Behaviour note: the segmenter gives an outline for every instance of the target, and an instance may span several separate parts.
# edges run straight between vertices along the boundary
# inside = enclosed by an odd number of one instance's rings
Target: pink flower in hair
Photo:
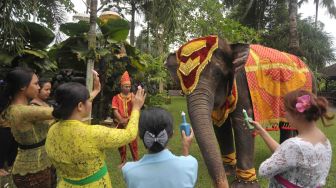
[[[310,108],[311,104],[311,99],[310,95],[304,95],[297,98],[297,100],[296,107],[297,111],[301,113]]]

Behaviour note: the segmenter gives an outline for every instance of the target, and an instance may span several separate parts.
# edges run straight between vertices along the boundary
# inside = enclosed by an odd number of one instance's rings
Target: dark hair
[[[34,74],[34,73],[31,69],[22,67],[18,67],[8,73],[4,81],[5,85],[3,90],[0,95],[0,113],[1,113],[9,106],[12,101],[13,97],[24,87],[29,86],[30,83]]]
[[[327,114],[328,110],[328,102],[326,98],[322,97],[318,97],[314,94],[310,92],[303,90],[296,90],[289,93],[284,96],[284,102],[285,110],[291,114],[295,116],[303,118],[307,121],[309,122],[314,121],[316,121],[321,118],[323,125],[326,126],[324,119],[330,120],[334,118],[334,116],[330,115]],[[296,108],[297,101],[299,96],[300,97],[304,95],[309,95],[310,97],[310,107],[304,111],[303,112],[299,112]]]
[[[172,136],[173,132],[173,120],[172,116],[169,112],[164,109],[157,107],[153,107],[146,109],[141,112],[139,123],[139,134],[141,139],[144,140],[144,136],[146,131],[148,131],[156,136],[164,129],[165,129],[167,133],[169,138]],[[152,145],[152,147],[151,148],[147,148],[150,152],[155,153],[157,153],[163,150],[165,148],[160,144],[156,142]]]
[[[46,78],[42,78],[44,77],[40,78],[39,77],[39,82],[38,83],[40,87],[40,90],[43,88],[46,83],[51,83],[51,80]]]
[[[56,104],[52,113],[53,116],[57,119],[65,120],[69,118],[74,110],[80,102],[84,102],[89,99],[89,93],[86,87],[83,85],[79,83],[72,82],[68,82],[61,85],[56,89],[55,94],[55,98]]]

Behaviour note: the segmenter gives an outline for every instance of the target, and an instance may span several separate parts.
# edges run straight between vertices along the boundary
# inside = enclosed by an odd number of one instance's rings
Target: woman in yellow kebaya
[[[60,121],[53,125],[49,130],[46,143],[46,151],[57,171],[59,180],[58,187],[90,187],[94,188],[107,187],[112,187],[105,161],[104,150],[108,148],[117,148],[130,142],[136,138],[138,132],[139,110],[143,105],[145,98],[144,90],[139,88],[135,96],[133,103],[133,109],[126,129],[118,129],[97,125],[89,125],[80,121],[90,115],[92,104],[88,90],[82,85],[78,83],[66,83],[57,88],[55,94],[55,98],[57,105],[54,109],[53,116]],[[100,90],[100,84],[98,75],[95,75],[94,84],[94,90],[97,94]]]
[[[48,107],[34,106],[29,106],[29,101],[37,96],[40,88],[38,84],[38,77],[32,70],[25,68],[16,68],[7,74],[5,81],[6,85],[3,93],[1,93],[0,106],[1,120],[1,124],[9,127],[14,138],[18,144],[18,152],[13,165],[12,175],[16,187],[21,188],[32,188],[39,187],[48,188],[52,187],[52,176],[53,172],[51,168],[51,163],[47,157],[44,145],[49,125],[40,122],[53,119],[52,114],[52,108]]]

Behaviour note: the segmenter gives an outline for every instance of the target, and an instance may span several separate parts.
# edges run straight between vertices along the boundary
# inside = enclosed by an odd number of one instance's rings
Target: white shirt
[[[265,177],[270,178],[270,182],[269,187],[276,188],[283,188],[283,186],[276,181],[273,177],[278,174],[295,185],[306,188],[315,188],[319,186],[324,186],[329,172],[332,158],[332,151],[330,142],[327,140],[323,143],[313,144],[298,137],[294,137],[287,140],[280,145],[273,154],[272,156],[262,163],[259,169],[259,175]]]

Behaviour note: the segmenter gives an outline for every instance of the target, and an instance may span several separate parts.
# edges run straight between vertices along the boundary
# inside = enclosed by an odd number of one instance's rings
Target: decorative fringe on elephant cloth
[[[245,181],[249,182],[257,180],[257,178],[255,168],[247,169],[249,170],[244,170],[237,168],[236,171],[236,176],[238,177],[235,177],[239,180]]]
[[[224,165],[229,165],[233,166],[236,165],[237,160],[236,159],[236,153],[234,152],[232,153],[227,155],[223,155],[222,157]]]
[[[177,74],[179,78],[183,92],[188,95],[193,92],[196,87],[199,80],[200,75],[202,71],[209,62],[211,58],[213,53],[218,47],[218,36],[208,36],[206,37],[198,38],[190,41],[184,45],[179,48],[176,54],[177,62],[179,63],[179,67],[177,70]]]
[[[245,65],[245,68],[248,85],[253,106],[254,119],[266,127],[267,130],[279,130],[279,122],[288,122],[285,118],[285,112],[283,102],[284,95],[291,91],[298,89],[303,89],[308,91],[312,91],[312,78],[309,69],[299,58],[293,55],[259,45],[250,45],[250,52]],[[288,124],[287,128],[290,129]]]
[[[229,91],[230,93],[226,99],[225,103],[224,104],[221,108],[213,110],[211,115],[214,125],[219,126],[223,125],[229,114],[236,109],[237,100],[238,96],[237,85],[236,87],[236,82],[234,79],[233,85],[231,91]]]

